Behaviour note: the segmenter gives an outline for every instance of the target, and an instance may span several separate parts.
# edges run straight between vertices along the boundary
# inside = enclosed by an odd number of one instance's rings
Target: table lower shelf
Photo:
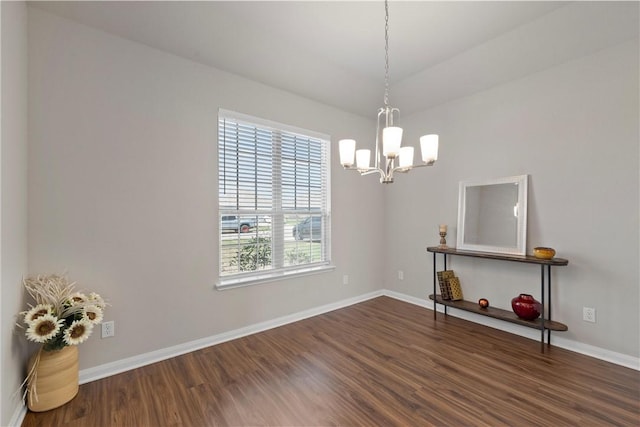
[[[470,312],[498,319],[520,325],[536,329],[541,329],[541,323],[542,319],[538,319],[530,321],[519,318],[516,314],[510,311],[491,307],[481,309],[477,303],[463,300],[457,301],[443,300],[440,295],[436,295],[430,294],[429,298],[439,304]],[[555,321],[545,320],[544,325],[545,329],[556,331],[567,331],[568,327],[564,324]]]

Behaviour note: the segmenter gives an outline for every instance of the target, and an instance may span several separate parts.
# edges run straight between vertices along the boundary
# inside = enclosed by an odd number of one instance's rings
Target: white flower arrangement
[[[36,304],[26,311],[20,313],[26,326],[25,334],[28,340],[42,344],[45,351],[58,350],[66,346],[79,345],[88,339],[92,332],[94,325],[101,323],[103,319],[103,311],[107,305],[99,294],[91,293],[87,295],[75,291],[75,282],[70,282],[66,276],[56,274],[25,278],[23,282],[25,288]]]
[[[30,392],[30,399],[38,401],[36,386],[39,365],[42,352],[60,350],[67,346],[76,346],[87,340],[92,333],[94,325],[101,323],[103,319],[103,312],[107,304],[101,296],[96,293],[84,294],[75,290],[75,282],[70,282],[66,276],[53,274],[30,277],[23,279],[23,285],[36,304],[29,304],[30,309],[19,313],[26,327],[20,324],[16,325],[25,330],[26,339],[42,345],[34,356],[32,365],[20,389],[26,385],[22,397],[24,402],[28,390]]]

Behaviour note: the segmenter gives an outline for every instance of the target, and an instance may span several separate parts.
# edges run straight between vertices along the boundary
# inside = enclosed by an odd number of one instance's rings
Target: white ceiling
[[[380,1],[322,1],[257,1],[141,2],[97,1],[93,2],[29,2],[34,6],[122,37],[368,117],[373,116],[383,100],[384,82],[384,3]],[[406,114],[422,110],[532,73],[638,36],[638,2],[523,2],[391,1],[389,5],[391,94],[389,102]]]

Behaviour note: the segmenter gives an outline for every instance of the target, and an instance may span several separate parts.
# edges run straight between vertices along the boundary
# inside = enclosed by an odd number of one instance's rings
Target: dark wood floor
[[[431,311],[382,296],[363,303],[83,385],[77,397],[65,406],[45,413],[28,413],[22,426],[238,426],[253,425],[288,426],[395,426],[467,426],[471,425],[548,426],[570,425],[575,426],[640,426],[640,372],[553,347],[542,354],[537,342],[440,314],[435,322]]]

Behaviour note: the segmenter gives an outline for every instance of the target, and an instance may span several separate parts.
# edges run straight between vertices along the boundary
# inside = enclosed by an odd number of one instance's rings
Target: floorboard
[[[570,426],[640,426],[640,372],[555,347],[548,347],[542,354],[538,342],[439,313],[436,322],[430,310],[386,297],[382,297],[83,385],[77,397],[63,407],[43,413],[27,413],[22,427],[51,426],[412,426]]]

